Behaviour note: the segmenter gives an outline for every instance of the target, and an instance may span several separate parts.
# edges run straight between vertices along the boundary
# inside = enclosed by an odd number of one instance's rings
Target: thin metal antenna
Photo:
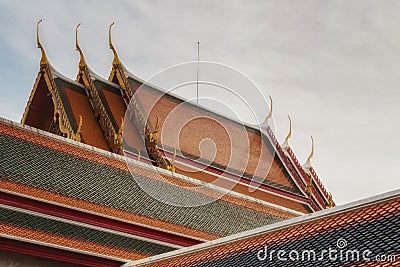
[[[197,84],[196,82],[197,90],[196,89],[197,96],[196,101],[198,105],[199,97],[199,47],[200,43],[198,40],[197,45]]]

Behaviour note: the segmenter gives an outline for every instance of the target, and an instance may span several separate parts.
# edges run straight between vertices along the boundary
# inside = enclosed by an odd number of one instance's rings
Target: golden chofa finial
[[[172,172],[176,172],[175,164],[176,154],[176,148],[174,148],[174,150],[173,157],[172,157],[170,165],[167,166],[167,169]]]
[[[80,55],[80,58],[79,67],[82,67],[86,65],[86,64],[83,53],[79,45],[78,38],[78,28],[80,27],[81,23],[79,23],[76,27],[76,50],[79,51]]]
[[[159,122],[159,118],[160,117],[156,116],[156,124],[154,128],[154,131],[149,134],[149,138],[150,142],[158,142],[158,134]]]
[[[79,115],[79,121],[76,133],[72,133],[71,135],[71,139],[79,142],[83,141],[81,139],[82,124],[83,124],[82,116],[80,115]]]
[[[309,156],[308,157],[307,161],[303,164],[303,168],[308,169],[312,168],[311,167],[311,159],[313,158],[314,154],[314,141],[312,136],[311,135],[312,147],[311,152]]]
[[[305,190],[309,198],[311,198],[311,197],[313,193],[313,185],[312,187],[313,183],[313,178],[314,177],[310,176],[309,181],[305,188]]]
[[[326,206],[327,210],[328,208],[332,208],[334,206],[333,201],[332,193],[329,194],[328,205]]]
[[[289,144],[289,139],[291,138],[292,134],[292,122],[290,117],[288,114],[289,124],[289,132],[285,139],[285,140],[281,147],[285,149],[288,149],[290,147]]]
[[[265,121],[267,127],[269,126],[269,122],[268,124],[269,119],[273,118],[272,117],[273,107],[273,103],[272,98],[269,94],[270,102],[270,108],[269,113],[266,118]]]
[[[39,25],[42,21],[42,19],[40,19],[37,23],[36,35],[37,39],[37,45],[38,47],[41,51],[42,56],[41,57],[40,63],[41,67],[43,65],[49,64],[48,63],[47,59],[46,54],[42,45],[40,41],[39,26]]]
[[[109,27],[109,47],[113,52],[114,56],[113,65],[119,64],[120,63],[118,55],[114,46],[113,46],[111,34],[111,30],[114,24],[114,22],[112,22]]]

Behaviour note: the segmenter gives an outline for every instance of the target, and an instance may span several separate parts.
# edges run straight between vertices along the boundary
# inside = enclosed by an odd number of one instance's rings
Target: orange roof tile
[[[239,264],[248,264],[253,265],[261,262],[257,258],[257,252],[265,247],[271,250],[276,249],[298,250],[311,249],[318,246],[314,249],[327,249],[332,245],[336,246],[336,242],[341,238],[353,238],[349,241],[354,245],[348,249],[365,248],[366,240],[373,250],[373,245],[381,242],[382,246],[375,246],[376,254],[378,250],[396,255],[400,255],[400,247],[393,246],[383,243],[388,242],[394,243],[399,242],[400,238],[398,221],[400,217],[400,191],[395,191],[384,195],[341,207],[337,207],[326,211],[318,212],[312,215],[307,215],[273,225],[253,230],[218,240],[212,243],[197,245],[192,248],[184,249],[128,264],[125,266],[162,266],[166,267],[193,266],[204,264],[204,266],[232,266],[226,263],[231,259]],[[286,266],[284,262],[274,262],[275,266]],[[371,266],[382,266],[374,262]],[[365,266],[361,264],[348,266]],[[392,261],[388,266],[394,266]],[[385,233],[393,233],[388,235]]]
[[[3,235],[7,235],[19,238],[27,239],[65,247],[84,251],[103,255],[125,259],[132,259],[130,260],[145,258],[151,255],[146,254],[138,253],[121,249],[84,241],[57,235],[56,234],[46,233],[36,230],[32,229],[28,229],[16,226],[3,223],[0,223],[0,231]]]
[[[214,156],[212,153],[208,155],[204,155],[204,153],[213,149],[204,149],[202,156],[199,147],[202,140],[211,139],[216,146],[216,154],[213,162],[218,166],[224,167],[229,166],[239,172],[243,170],[246,174],[259,176],[271,182],[288,188],[292,190],[296,190],[293,183],[278,165],[276,161],[272,158],[271,150],[261,138],[260,134],[247,127],[243,127],[237,123],[219,116],[209,111],[206,111],[187,103],[182,104],[179,100],[175,99],[167,94],[160,98],[161,92],[149,88],[146,86],[136,92],[136,97],[141,104],[145,114],[149,114],[150,122],[155,125],[157,115],[160,119],[160,133],[161,143],[165,146],[170,148],[174,147],[179,148],[184,155],[195,159],[203,157],[207,160],[212,160]],[[269,163],[273,165],[269,169]]]

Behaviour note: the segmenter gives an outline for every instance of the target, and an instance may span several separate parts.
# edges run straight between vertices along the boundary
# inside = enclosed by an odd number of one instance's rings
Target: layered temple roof
[[[78,42],[78,25],[76,32],[76,47],[80,54],[79,71],[75,82],[62,76],[49,63],[38,36],[38,45],[42,52],[41,68],[24,114],[22,123],[103,149],[137,159],[141,154],[141,160],[150,164],[188,176],[205,182],[222,181],[222,188],[225,182],[240,181],[232,190],[304,213],[312,212],[334,206],[332,198],[324,187],[310,164],[303,168],[286,142],[282,149],[270,127],[259,128],[244,124],[168,93],[157,87],[146,83],[128,71],[119,58],[111,39],[111,24],[109,35],[110,47],[114,54],[112,68],[108,81],[95,74],[88,66]],[[204,139],[212,139],[216,147],[215,159],[203,158],[198,146]],[[181,125],[187,116],[199,118],[186,123],[178,133],[178,128],[164,127],[167,117],[170,125]],[[178,116],[170,116],[171,112],[177,108],[181,110]],[[248,160],[243,165],[243,151],[247,151]],[[257,185],[252,194],[248,188],[249,184]],[[227,132],[233,136],[234,142],[227,136]],[[173,152],[177,146],[178,152],[176,157]]]
[[[40,40],[38,23],[37,42],[42,54],[39,72],[20,124],[0,118],[0,144],[1,148],[0,171],[0,249],[89,266],[118,266],[126,262],[141,259],[228,236],[335,206],[331,196],[321,183],[310,162],[313,150],[305,165],[301,166],[286,140],[281,147],[268,124],[260,128],[242,123],[169,93],[144,81],[128,71],[119,58],[111,39],[111,25],[109,31],[109,43],[114,55],[111,72],[108,80],[101,78],[89,68],[78,42],[78,25],[76,29],[76,47],[80,58],[76,79],[72,80],[59,73],[50,64]],[[146,181],[167,196],[179,196],[189,203],[196,199],[202,200],[203,205],[182,206],[170,204],[157,200],[143,190],[138,181]],[[216,147],[215,159],[201,154],[199,144],[206,139],[212,139]],[[167,118],[172,125],[179,125],[191,117],[197,117],[179,129],[166,127]],[[171,116],[176,109],[180,109],[178,116]]]

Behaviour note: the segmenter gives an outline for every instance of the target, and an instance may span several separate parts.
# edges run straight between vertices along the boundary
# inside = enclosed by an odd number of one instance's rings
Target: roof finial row
[[[287,149],[290,147],[289,142],[290,137],[291,139],[292,133],[292,121],[290,116],[288,114],[289,124],[289,130],[288,134],[285,139],[284,144],[283,142],[281,146],[283,149]],[[312,135],[311,137],[312,145],[312,149],[310,154],[307,159],[307,161],[303,164],[303,168],[304,168],[307,170],[312,167],[311,164],[311,159],[313,158],[314,152],[314,141]],[[265,120],[265,124],[268,129],[269,126],[269,120],[272,119],[273,109],[273,103],[272,98],[269,94],[270,102],[270,109],[268,114]]]
[[[44,65],[48,64],[47,57],[44,49],[40,41],[39,28],[39,24],[44,20],[40,19],[37,23],[36,35],[37,39],[37,44],[38,48],[40,48],[42,55],[40,62],[40,65]],[[110,24],[109,29],[109,46],[110,48],[113,52],[114,56],[113,65],[115,64],[119,64],[120,63],[118,55],[115,48],[112,43],[111,33],[111,29],[114,24],[114,22]],[[76,27],[76,43],[75,41],[76,46],[76,50],[79,51],[80,55],[80,59],[79,66],[85,66],[86,64],[84,56],[82,51],[79,45],[78,38],[78,29],[81,25],[81,23],[79,23]]]
[[[40,19],[37,23],[36,35],[37,39],[37,44],[38,48],[40,48],[42,56],[40,62],[41,67],[43,65],[49,64],[48,63],[47,59],[46,54],[42,45],[40,41],[39,28],[39,24],[44,20]]]
[[[82,67],[86,65],[85,59],[82,51],[79,45],[78,40],[78,28],[80,27],[81,23],[79,23],[76,27],[76,50],[79,51],[80,55],[80,58],[79,67]]]

